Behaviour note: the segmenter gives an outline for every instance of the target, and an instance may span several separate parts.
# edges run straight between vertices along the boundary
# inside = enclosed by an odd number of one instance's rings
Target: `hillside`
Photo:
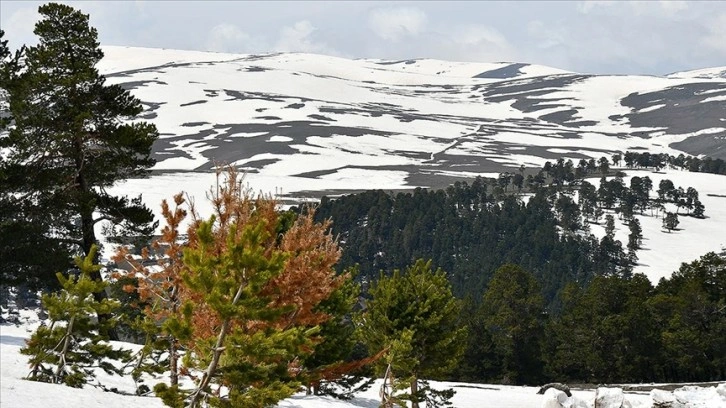
[[[308,54],[239,55],[105,46],[106,56],[99,68],[111,83],[121,84],[145,103],[144,117],[157,125],[162,135],[155,148],[158,171],[207,171],[214,167],[214,160],[232,163],[251,172],[292,181],[279,181],[286,194],[294,190],[285,188],[301,179],[325,180],[305,187],[315,191],[357,186],[343,182],[351,178],[382,177],[381,188],[446,185],[451,178],[490,174],[521,165],[537,167],[559,157],[576,159],[597,157],[618,151],[647,149],[653,152],[704,154],[725,159],[726,81],[719,68],[674,74],[666,77],[584,75],[536,65],[512,63],[459,63],[424,59],[399,61],[355,60]]]
[[[123,47],[104,47],[106,56],[99,67],[110,83],[121,84],[142,100],[146,109],[142,117],[156,124],[161,135],[153,150],[157,161],[152,178],[121,183],[113,187],[116,192],[135,195],[143,192],[145,202],[158,213],[160,201],[183,189],[201,201],[215,177],[211,173],[216,163],[230,163],[247,172],[246,180],[255,191],[273,192],[288,202],[369,189],[406,190],[418,187],[442,188],[455,181],[516,170],[522,165],[531,170],[562,157],[577,161],[629,150],[677,155],[706,153],[713,158],[726,158],[726,88],[725,67],[675,73],[664,77],[587,75],[536,65],[513,63],[466,63],[425,59],[396,61],[356,60],[309,54],[242,55]],[[722,251],[726,244],[716,233],[726,221],[723,211],[726,177],[683,172],[670,173],[683,185],[697,185],[706,205],[709,221],[695,221],[674,234],[662,233],[657,218],[646,220],[646,245],[635,271],[647,273],[654,282],[707,251]],[[662,256],[661,248],[669,248],[668,256]]]

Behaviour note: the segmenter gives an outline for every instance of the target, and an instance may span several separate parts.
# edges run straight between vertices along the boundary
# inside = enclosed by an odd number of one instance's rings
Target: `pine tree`
[[[610,169],[609,163],[607,157],[603,156],[598,161],[599,166],[598,168],[603,176],[607,175]]]
[[[460,311],[460,302],[452,295],[449,282],[441,269],[431,271],[431,261],[418,260],[404,271],[394,270],[391,277],[382,275],[377,281],[372,283],[369,292],[371,298],[358,322],[362,327],[362,335],[370,352],[388,349],[387,357],[379,361],[377,368],[381,375],[389,363],[395,378],[394,385],[396,390],[409,389],[409,393],[397,396],[399,400],[408,400],[414,408],[419,407],[419,402],[426,402],[429,407],[448,405],[448,400],[453,394],[453,390],[438,392],[432,389],[425,380],[438,379],[452,371],[463,355],[467,330],[456,321]]]
[[[11,79],[17,74],[17,65],[14,65],[13,62],[17,63],[19,56],[14,61],[10,59],[12,54],[8,46],[8,40],[3,39],[5,34],[4,30],[0,29],[0,131],[4,131],[7,126],[11,121],[8,103],[8,87],[9,89]]]
[[[31,380],[54,383],[60,383],[79,388],[95,377],[95,369],[99,368],[110,374],[122,374],[122,369],[112,362],[116,361],[127,362],[130,357],[129,351],[113,348],[103,334],[118,323],[118,318],[103,320],[96,319],[100,315],[113,313],[121,306],[118,301],[106,299],[97,302],[91,294],[105,289],[106,283],[92,279],[92,275],[100,270],[100,266],[93,264],[96,249],[94,245],[84,259],[76,258],[76,264],[80,272],[79,276],[64,277],[61,273],[56,274],[63,288],[58,292],[44,295],[42,299],[43,305],[49,314],[50,326],[42,325],[34,332],[21,353],[30,356],[31,371],[28,377]]]
[[[627,246],[628,250],[633,251],[633,252],[641,248],[642,242],[642,228],[638,219],[634,218],[629,221],[629,231],[628,242]]]
[[[696,199],[693,204],[693,216],[697,218],[704,218],[705,208],[705,207],[700,200]]]
[[[45,289],[58,289],[58,281],[55,276],[58,266],[69,262],[67,245],[51,238],[45,233],[50,230],[47,219],[31,218],[22,210],[27,203],[8,193],[9,176],[4,164],[5,160],[4,151],[0,156],[0,260],[0,280],[6,285],[11,285],[20,289],[24,286],[30,290]],[[20,71],[24,48],[12,53],[8,47],[8,41],[3,39],[5,33],[0,29],[0,134],[4,133],[13,123],[9,102],[10,90]],[[0,139],[0,146],[4,142]],[[37,248],[44,248],[39,252]]]
[[[142,111],[141,103],[118,85],[105,86],[105,79],[94,66],[103,58],[96,29],[89,26],[89,17],[67,5],[50,3],[39,7],[41,18],[34,28],[39,43],[26,49],[23,70],[8,83],[9,109],[13,119],[8,135],[0,139],[5,156],[0,166],[2,199],[10,200],[27,222],[38,227],[27,231],[38,237],[49,237],[68,254],[88,254],[97,240],[94,227],[101,222],[109,222],[110,235],[146,236],[153,231],[151,212],[142,205],[140,197],[132,199],[110,195],[104,190],[118,180],[144,175],[155,162],[150,157],[151,147],[157,136],[155,126],[142,122],[128,122]],[[101,280],[100,273],[92,272],[92,278]],[[96,299],[101,300],[105,294],[95,293]]]
[[[607,236],[612,238],[614,237],[615,225],[615,219],[611,214],[607,214],[605,218],[606,219],[605,232]]]
[[[309,393],[316,395],[330,395],[338,398],[347,399],[352,398],[353,393],[369,387],[373,380],[365,381],[361,376],[353,374],[382,356],[376,355],[356,360],[351,358],[358,343],[355,327],[352,320],[354,314],[353,309],[360,296],[360,285],[352,279],[347,281],[317,306],[319,310],[332,317],[321,325],[319,334],[321,341],[316,345],[312,354],[302,359],[302,370],[301,374]],[[351,276],[355,275],[356,271],[348,271]]]
[[[506,383],[534,383],[542,379],[540,355],[541,335],[543,327],[544,303],[539,287],[533,275],[516,265],[506,264],[496,270],[483,297],[479,313],[483,318],[484,327],[491,337],[495,353],[500,362],[502,381]]]
[[[294,218],[291,213],[278,213],[276,201],[264,196],[254,197],[242,187],[236,172],[229,168],[225,179],[210,194],[214,215],[205,221],[193,212],[193,220],[183,252],[182,286],[180,292],[181,305],[179,314],[170,316],[165,324],[172,335],[180,339],[187,351],[180,372],[189,375],[199,372],[193,390],[183,390],[178,386],[156,385],[155,390],[167,405],[193,407],[208,406],[262,407],[272,405],[294,393],[304,379],[302,363],[320,341],[320,326],[332,317],[317,307],[348,280],[348,275],[336,275],[333,267],[340,255],[336,242],[328,232],[328,223],[314,223],[311,214]]]
[[[678,216],[676,213],[669,212],[668,211],[663,219],[663,228],[665,228],[669,233],[677,227],[679,223]]]
[[[131,306],[143,309],[143,318],[131,323],[132,327],[146,334],[145,344],[136,357],[138,359],[133,375],[138,382],[142,373],[157,373],[169,371],[171,386],[178,386],[180,339],[189,339],[190,328],[186,326],[174,326],[173,323],[178,321],[168,317],[180,315],[181,297],[180,292],[184,289],[181,274],[183,267],[182,256],[184,244],[180,241],[180,226],[187,216],[187,212],[184,208],[186,201],[181,193],[174,196],[174,207],[173,211],[166,200],[162,200],[162,215],[166,222],[160,238],[154,242],[150,248],[142,248],[140,260],[131,255],[126,247],[120,247],[114,259],[117,264],[125,263],[130,267],[124,272],[121,268],[112,274],[117,281],[131,280],[136,281],[136,285],[127,285],[123,288],[126,292],[137,293],[139,302]]]

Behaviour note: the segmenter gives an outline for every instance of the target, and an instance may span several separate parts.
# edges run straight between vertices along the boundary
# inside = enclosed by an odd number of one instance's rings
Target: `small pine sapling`
[[[178,323],[184,320],[168,318],[180,314],[180,291],[183,290],[180,273],[183,267],[182,254],[184,243],[180,241],[179,227],[188,214],[183,207],[186,202],[181,193],[174,196],[175,208],[172,210],[166,200],[162,200],[162,215],[166,222],[159,240],[155,241],[150,248],[142,248],[141,259],[134,258],[124,246],[120,248],[114,259],[117,264],[126,263],[127,271],[115,271],[114,279],[132,278],[138,282],[136,286],[130,285],[124,287],[124,291],[135,292],[139,295],[139,303],[134,306],[143,308],[144,317],[134,322],[134,326],[146,335],[145,345],[135,357],[137,361],[132,373],[135,381],[140,382],[142,373],[155,374],[170,371],[170,386],[177,386],[179,378],[180,339],[187,340],[191,329],[186,325]]]
[[[36,381],[63,384],[73,387],[81,388],[95,377],[96,368],[101,369],[110,374],[122,374],[123,368],[113,362],[128,362],[130,358],[130,351],[112,347],[106,334],[118,324],[118,317],[99,321],[98,315],[111,315],[121,306],[118,301],[110,299],[96,300],[92,294],[105,290],[107,283],[90,278],[100,272],[100,266],[93,263],[96,251],[95,244],[85,258],[76,258],[76,264],[80,273],[76,276],[64,277],[62,273],[57,273],[62,289],[55,293],[44,295],[41,300],[50,320],[50,325],[41,325],[34,333],[20,353],[30,356],[29,362],[31,369],[28,379]]]

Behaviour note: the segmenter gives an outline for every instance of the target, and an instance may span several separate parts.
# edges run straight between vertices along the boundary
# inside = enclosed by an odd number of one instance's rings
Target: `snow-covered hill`
[[[251,172],[283,178],[339,180],[382,173],[390,176],[381,188],[440,185],[453,176],[486,175],[523,164],[537,167],[560,156],[576,159],[602,156],[617,151],[645,149],[676,154],[682,151],[726,158],[726,78],[719,74],[726,68],[680,73],[665,77],[584,75],[536,65],[513,63],[464,63],[424,59],[399,61],[357,60],[300,53],[242,55],[105,46],[106,56],[98,68],[113,83],[122,84],[145,103],[144,117],[157,125],[162,137],[156,145],[157,171],[209,171],[216,162],[232,163]]]
[[[203,196],[215,179],[211,172],[217,163],[231,163],[248,173],[246,180],[254,190],[275,193],[287,200],[368,189],[398,190],[419,187],[443,187],[456,180],[492,175],[524,165],[534,169],[562,157],[575,160],[597,158],[628,150],[675,154],[686,152],[726,158],[726,67],[676,73],[664,77],[585,75],[537,65],[513,63],[467,63],[425,59],[394,61],[356,60],[301,53],[245,55],[121,47],[103,47],[106,54],[99,67],[110,83],[121,84],[142,100],[146,108],[143,117],[156,124],[162,136],[153,148],[157,161],[153,178],[120,183],[113,188],[115,193],[144,194],[144,201],[159,214],[159,201],[183,190],[197,198],[198,209],[205,213]],[[660,220],[644,219],[646,249],[639,253],[641,262],[635,271],[647,273],[654,281],[710,250],[720,251],[726,247],[725,223],[726,177],[675,171],[678,185],[697,187],[706,206],[707,220],[682,220],[682,230],[669,234],[660,231]]]

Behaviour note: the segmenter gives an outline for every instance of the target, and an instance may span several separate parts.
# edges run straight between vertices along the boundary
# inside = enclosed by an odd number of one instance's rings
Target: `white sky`
[[[176,1],[100,1],[64,2],[91,15],[91,24],[96,27],[102,44],[248,53],[291,51],[318,53],[353,58],[379,58],[388,59],[433,58],[450,60],[491,62],[504,61],[536,63],[579,72],[626,74],[664,74],[678,71],[726,65],[726,2],[706,1],[604,1],[436,2],[432,1],[376,2],[338,1],[334,2]],[[0,24],[13,48],[36,41],[32,32],[40,2],[3,0],[0,4]]]

